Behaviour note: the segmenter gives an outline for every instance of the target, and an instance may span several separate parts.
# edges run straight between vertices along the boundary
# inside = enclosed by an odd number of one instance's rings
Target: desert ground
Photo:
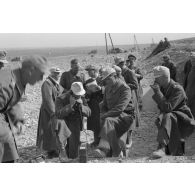
[[[149,162],[153,163],[160,162],[195,162],[195,133],[186,141],[186,156],[180,157],[167,157],[157,160],[151,160],[150,157],[151,153],[157,148],[156,136],[157,132],[154,122],[158,114],[156,111],[153,112],[145,110],[141,114],[141,126],[133,133],[133,144],[131,149],[129,152],[128,157],[124,158],[102,159],[104,160],[89,159],[89,162],[125,162]],[[163,54],[168,53],[171,57],[172,61],[177,65],[178,74],[177,76],[180,83],[182,83],[183,76],[182,72],[185,61],[188,59],[190,51],[194,50],[195,46],[195,38],[171,42],[172,47],[147,60],[144,60],[149,53],[154,49],[148,45],[141,48],[141,51],[134,53],[138,57],[137,64],[141,69],[144,75],[144,79],[142,81],[142,85],[145,89],[152,82],[152,69],[153,67],[162,63],[162,58]],[[25,124],[26,129],[23,135],[17,136],[16,139],[20,156],[21,157],[20,162],[28,162],[31,158],[37,154],[35,143],[36,145],[37,126],[41,101],[41,93],[40,91],[42,82],[32,87],[28,86],[26,90],[27,100],[22,103],[24,107],[26,123]],[[113,63],[114,55],[112,54],[106,55],[105,52],[99,52],[95,55],[88,55],[90,48],[87,49],[83,52],[77,48],[78,54],[73,52],[68,54],[61,52],[52,56],[52,52],[47,56],[50,62],[50,66],[57,66],[64,71],[69,69],[71,59],[78,58],[82,66],[84,67],[88,64],[93,64],[100,67],[101,65],[106,66]],[[130,51],[128,53],[118,54],[117,55],[127,58],[127,56]],[[47,160],[44,162],[59,162],[55,159],[53,160]],[[11,64],[12,67],[21,62],[15,62]],[[89,130],[89,139],[93,139],[92,135]],[[22,55],[22,51],[15,53],[15,55]],[[10,52],[12,57],[14,56],[14,52]]]

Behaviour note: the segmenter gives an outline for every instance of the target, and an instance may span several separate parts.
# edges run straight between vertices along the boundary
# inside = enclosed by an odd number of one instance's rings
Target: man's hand
[[[160,91],[160,86],[156,83],[153,84],[155,85],[150,85],[150,86],[153,90],[155,93]]]
[[[75,98],[71,95],[69,101],[70,101],[70,105],[73,110],[73,107],[76,102]]]
[[[25,128],[24,124],[21,122],[17,122],[17,124],[15,125],[13,130],[14,134],[19,135],[20,135],[24,134]]]
[[[104,120],[106,117],[106,113],[100,113],[100,120]]]

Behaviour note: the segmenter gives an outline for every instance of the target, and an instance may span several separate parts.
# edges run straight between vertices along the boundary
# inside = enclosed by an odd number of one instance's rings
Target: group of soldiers
[[[38,123],[37,138],[36,146],[42,151],[47,151],[49,158],[58,157],[61,162],[69,162],[70,159],[75,159],[79,157],[80,137],[80,132],[85,129],[84,125],[87,118],[87,129],[94,131],[94,142],[90,144],[93,157],[97,158],[114,157],[120,156],[125,149],[131,147],[132,143],[132,132],[136,130],[140,125],[140,112],[142,108],[142,101],[143,91],[141,86],[142,74],[136,63],[136,56],[129,54],[126,59],[119,57],[115,57],[112,66],[99,68],[93,65],[88,65],[85,69],[88,74],[88,80],[82,71],[78,59],[72,59],[70,63],[70,70],[63,72],[57,67],[50,68],[49,76],[45,79],[41,87],[42,101]],[[158,137],[157,135],[158,146],[157,150],[153,152],[152,158],[159,158],[165,155],[184,155],[185,151],[185,139],[190,136],[195,128],[195,122],[191,111],[187,104],[187,96],[182,86],[176,82],[176,66],[170,60],[170,55],[163,56],[164,64],[154,67],[154,82],[151,86],[154,93],[152,97],[158,106],[160,113],[156,121],[158,129]],[[1,68],[0,74],[0,162],[16,162],[18,158],[17,146],[15,141],[14,134],[19,133],[23,130],[24,122],[20,101],[27,84],[33,85],[43,79],[43,75],[47,73],[48,67],[48,62],[46,58],[39,56],[26,57],[22,62],[21,66],[13,70]],[[0,51],[0,65],[6,63],[6,53]]]

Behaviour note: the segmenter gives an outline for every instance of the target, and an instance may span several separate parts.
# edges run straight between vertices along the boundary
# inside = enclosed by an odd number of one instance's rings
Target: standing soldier
[[[43,76],[46,72],[47,68],[47,62],[46,58],[38,56],[35,56],[26,58],[22,63],[22,66],[13,70],[5,69],[0,71],[0,162],[7,162],[5,161],[14,162],[19,158],[16,145],[14,136],[13,131],[14,127],[19,133],[23,128],[23,121],[22,112],[18,104],[23,94],[27,84],[33,85],[42,80]]]
[[[86,93],[87,93],[86,97],[88,100],[88,104],[91,110],[91,116],[88,118],[87,123],[87,127],[94,132],[94,142],[90,145],[96,147],[97,146],[99,142],[100,123],[100,113],[99,104],[103,99],[102,89],[101,88],[98,82],[99,78],[99,72],[98,68],[92,65],[88,65],[85,70],[87,70],[90,77],[86,82],[85,86],[86,88]]]
[[[72,61],[71,59],[71,69],[69,71],[62,73],[60,80],[60,85],[64,88],[64,92],[66,92],[71,89],[71,84],[74,82],[80,82],[84,84],[85,82],[85,78],[84,74],[78,75],[79,71],[81,68],[79,63],[77,59],[73,59]]]
[[[37,145],[39,149],[44,150],[48,152],[48,157],[50,158],[58,156],[58,152],[57,141],[55,133],[55,129],[52,129],[52,122],[54,122],[55,118],[55,102],[56,98],[60,93],[62,90],[60,92],[60,86],[58,82],[60,77],[61,72],[59,68],[54,67],[50,69],[50,74],[47,78],[43,83],[41,88],[42,96],[42,106],[41,104],[39,119],[37,137]]]
[[[136,127],[139,127],[140,123],[140,116],[138,102],[137,96],[136,92],[138,88],[138,83],[137,78],[134,72],[128,68],[125,64],[125,60],[122,58],[118,61],[118,65],[122,70],[122,76],[123,76],[126,83],[130,88],[131,90],[131,102],[135,115],[135,119],[132,124],[131,127],[128,132],[128,137],[127,141],[128,145],[126,146],[131,147],[132,141],[132,131],[135,130]]]
[[[138,89],[136,90],[138,102],[139,103],[139,107],[141,110],[142,106],[142,102],[143,90],[141,85],[141,81],[143,78],[143,74],[142,74],[140,69],[136,66],[135,61],[136,61],[136,57],[134,55],[130,54],[128,57],[128,60],[126,61],[127,65],[126,66],[135,73],[136,76],[138,81]]]

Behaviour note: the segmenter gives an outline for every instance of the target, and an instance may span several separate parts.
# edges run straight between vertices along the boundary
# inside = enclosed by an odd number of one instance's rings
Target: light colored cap
[[[116,65],[115,66],[114,64],[112,68],[114,68],[116,72],[117,73],[121,73],[122,71],[120,67]]]
[[[52,67],[50,70],[50,72],[51,74],[56,73],[60,74],[61,72],[61,70],[57,67]]]
[[[72,83],[71,87],[71,91],[76,95],[80,95],[81,96],[85,94],[85,89],[84,91],[83,84],[80,82],[76,82]]]
[[[7,59],[6,58],[6,52],[4,51],[0,51],[0,62],[5,63],[3,64],[8,63]]]
[[[121,57],[115,57],[114,59],[115,65],[117,65],[122,62],[125,62],[125,59]]]
[[[156,78],[163,76],[166,77],[170,77],[170,72],[168,68],[163,66],[157,66],[153,68],[154,76]]]
[[[104,69],[102,73],[102,82],[104,80],[109,76],[114,73],[116,74],[116,70],[114,68],[108,67]]]

